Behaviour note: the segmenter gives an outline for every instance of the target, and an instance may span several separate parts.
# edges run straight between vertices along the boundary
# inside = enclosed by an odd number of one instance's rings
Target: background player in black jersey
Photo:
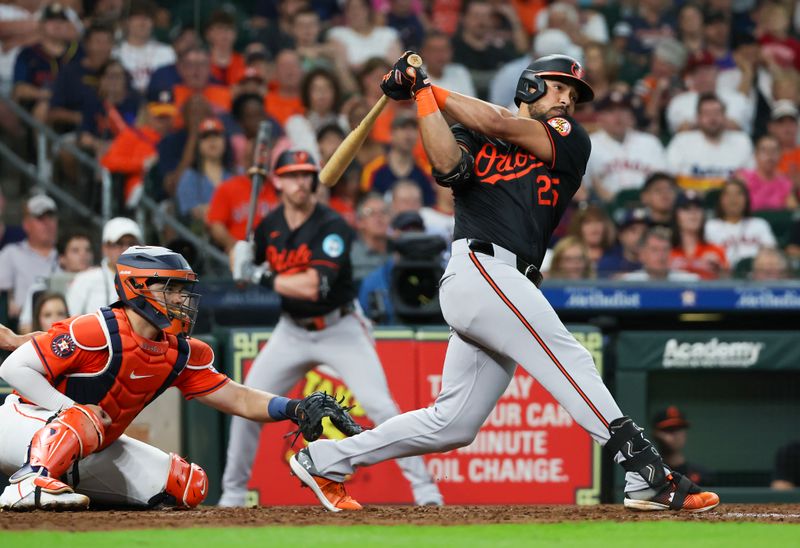
[[[379,424],[398,414],[399,410],[392,398],[367,323],[356,303],[350,256],[354,232],[340,215],[316,200],[317,168],[309,152],[292,149],[280,154],[273,171],[275,185],[280,193],[282,204],[261,221],[254,233],[254,243],[238,241],[232,253],[233,278],[272,288],[281,296],[282,315],[266,346],[258,354],[244,382],[245,386],[272,387],[275,394],[285,394],[311,369],[320,364],[330,366],[344,381],[372,421]],[[243,506],[262,424],[244,420],[232,420],[220,506]],[[411,485],[415,501],[419,505],[442,504],[443,500],[437,486],[432,481],[420,456],[397,461]],[[361,508],[334,482],[330,482],[330,495],[340,509]]]
[[[518,364],[536,378],[596,441],[604,445],[626,471],[625,507],[643,510],[708,511],[719,504],[718,495],[700,490],[691,480],[667,469],[656,449],[629,417],[623,416],[596,369],[590,353],[574,339],[538,288],[542,278],[538,270],[552,232],[579,186],[592,148],[586,132],[572,117],[576,104],[594,98],[580,63],[566,56],[554,55],[537,59],[520,75],[516,91],[517,114],[488,103],[432,86],[423,70],[416,70],[406,61],[413,52],[406,52],[380,84],[385,94],[395,100],[415,99],[423,143],[438,183],[451,188],[455,199],[455,238],[450,261],[440,284],[440,301],[443,314],[452,331],[444,365],[441,391],[433,407],[404,414],[374,429],[338,442],[323,440],[312,443],[289,461],[294,473],[313,490],[326,508],[336,510],[319,484],[344,480],[355,468],[393,458],[447,450],[470,444],[508,385]],[[451,130],[443,113],[460,123]]]

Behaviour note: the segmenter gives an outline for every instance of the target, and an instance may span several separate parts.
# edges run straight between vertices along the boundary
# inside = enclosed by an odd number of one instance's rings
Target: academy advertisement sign
[[[617,344],[618,368],[631,370],[684,369],[751,369],[770,370],[793,369],[800,358],[800,351],[792,342],[797,336],[792,332],[723,331],[717,332],[625,332],[620,334]]]
[[[589,504],[599,502],[600,450],[590,437],[534,379],[519,368],[513,380],[471,445],[445,453],[425,456],[427,466],[448,504]],[[431,405],[441,387],[442,366],[447,345],[447,332],[443,330],[415,333],[409,330],[377,332],[377,347],[392,395],[403,412]],[[255,504],[314,504],[316,498],[306,489],[300,489],[298,480],[289,474],[288,459],[306,444],[300,436],[292,445],[293,436],[286,437],[295,428],[290,423],[271,425],[263,429],[250,483],[249,502]],[[348,491],[362,503],[413,504],[411,489],[396,464],[390,461],[359,470],[348,483]],[[302,397],[316,390],[322,390],[344,399],[344,405],[356,405],[351,412],[360,425],[374,426],[354,395],[332,369],[322,364],[308,372],[290,392],[289,397]],[[228,345],[232,376],[238,380],[247,373],[258,350],[268,342],[269,332],[261,330],[235,330],[231,334]],[[572,329],[577,338],[588,348],[602,367],[602,337],[598,331],[583,327]],[[328,423],[323,436],[336,439],[343,436]]]

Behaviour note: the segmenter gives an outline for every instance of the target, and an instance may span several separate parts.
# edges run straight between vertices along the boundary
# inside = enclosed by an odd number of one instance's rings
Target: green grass
[[[76,533],[43,531],[19,532],[0,532],[0,545],[5,548],[36,547],[124,548],[129,546],[162,548],[179,546],[224,548],[265,546],[330,547],[342,546],[347,548],[410,546],[417,548],[428,546],[490,547],[549,546],[568,547],[607,546],[612,548],[666,546],[718,546],[728,548],[739,546],[800,546],[800,525],[752,523],[630,522],[575,522],[555,524],[527,524],[438,527],[432,526],[333,526],[148,530]]]

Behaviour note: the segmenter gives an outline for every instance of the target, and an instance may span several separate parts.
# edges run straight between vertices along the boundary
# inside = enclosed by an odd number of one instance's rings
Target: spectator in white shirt
[[[715,213],[717,217],[708,220],[705,227],[705,235],[707,242],[718,245],[725,250],[727,260],[732,267],[740,260],[755,257],[759,250],[764,247],[775,248],[776,240],[771,227],[766,220],[751,216],[751,205],[749,195],[745,184],[737,179],[728,179],[721,190]]]
[[[682,132],[675,135],[667,148],[667,166],[675,174],[680,186],[700,190],[720,187],[729,176],[738,169],[752,165],[753,159],[753,147],[749,136],[742,131],[726,129],[725,106],[715,94],[702,94],[699,98],[697,108],[698,129]]]
[[[57,208],[55,202],[49,197],[43,194],[33,195],[26,203],[22,225],[27,237],[24,241],[5,246],[0,253],[0,290],[9,290],[8,313],[10,318],[17,319],[31,285],[42,279],[47,278],[59,270],[56,245],[58,229]]]
[[[586,176],[590,179],[593,191],[605,202],[609,204],[620,190],[641,188],[645,178],[651,173],[664,170],[666,166],[665,152],[662,144],[655,136],[634,129],[635,121],[632,96],[616,90],[594,105],[599,114],[600,130],[591,134],[592,152],[586,170]]]
[[[122,63],[127,72],[131,75],[133,87],[140,93],[144,93],[149,83],[151,74],[157,69],[163,66],[173,64],[176,58],[172,47],[152,39],[153,19],[158,7],[150,0],[133,0],[130,5],[126,26],[126,35],[125,40],[116,50],[115,55]]]
[[[431,83],[440,87],[466,95],[475,96],[476,92],[470,73],[463,65],[452,62],[453,51],[449,36],[439,31],[431,31],[425,38],[421,51],[425,64],[425,69],[431,80]]]
[[[491,80],[489,90],[489,102],[507,107],[514,112],[518,109],[514,103],[515,86],[508,84],[518,80],[520,74],[536,59],[543,56],[554,54],[565,54],[575,58],[579,61],[583,61],[583,49],[574,44],[567,33],[558,29],[543,29],[537,33],[532,42],[531,52],[508,62],[500,67]]]
[[[344,4],[344,10],[346,25],[331,28],[327,35],[327,39],[342,44],[345,49],[348,62],[355,72],[368,60],[374,57],[380,57],[393,64],[402,53],[399,34],[395,29],[389,27],[376,25],[376,16],[367,0],[347,0]]]
[[[143,237],[141,229],[135,221],[125,217],[118,217],[110,219],[104,226],[102,237],[102,247],[103,259],[100,266],[89,269],[77,275],[67,291],[67,296],[68,309],[71,315],[78,315],[90,313],[103,306],[107,306],[119,299],[115,287],[116,262],[121,254],[129,247],[143,243]]]
[[[620,279],[626,281],[694,281],[699,280],[699,275],[692,273],[670,269],[670,255],[672,248],[670,231],[662,227],[657,226],[649,229],[643,236],[639,246],[639,258],[643,268],[640,270],[623,274]]]
[[[35,302],[40,294],[49,290],[64,294],[78,273],[85,271],[93,265],[93,252],[89,235],[80,231],[76,231],[60,237],[56,247],[58,255],[58,262],[59,268],[49,278],[42,278],[31,284],[19,317],[18,332],[22,334],[37,330],[33,325],[36,319],[35,308]]]
[[[725,106],[726,126],[730,129],[738,129],[750,133],[752,124],[747,98],[736,90],[722,89],[717,90],[718,69],[711,54],[703,51],[690,54],[684,74],[684,81],[688,89],[672,98],[667,107],[666,115],[669,131],[674,134],[678,132],[697,128],[697,106],[699,95],[716,92]]]

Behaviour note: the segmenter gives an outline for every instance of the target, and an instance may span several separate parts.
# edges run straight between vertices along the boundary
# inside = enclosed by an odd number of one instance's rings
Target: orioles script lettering
[[[307,244],[304,243],[296,249],[285,249],[280,251],[273,245],[268,246],[267,251],[267,260],[274,272],[281,273],[295,269],[302,269],[306,268],[311,260],[312,254]]]
[[[476,156],[474,172],[483,182],[494,184],[500,181],[511,181],[522,177],[544,164],[533,155],[520,152],[509,154],[500,153],[494,145],[486,142]],[[491,175],[487,176],[491,171]]]

